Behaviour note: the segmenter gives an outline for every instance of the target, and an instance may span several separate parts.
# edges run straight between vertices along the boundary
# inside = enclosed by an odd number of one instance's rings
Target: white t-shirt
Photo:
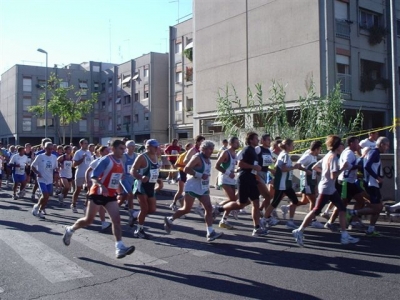
[[[37,155],[32,164],[41,175],[42,176],[37,178],[38,182],[48,185],[53,183],[53,175],[54,171],[58,166],[57,158],[55,155],[49,154],[51,155],[47,155],[44,153]]]
[[[19,167],[15,166],[14,169],[14,173],[17,175],[24,175],[25,173],[25,167],[28,162],[28,160],[27,156],[23,155],[15,154],[17,155],[13,155],[9,163],[10,164],[14,164],[19,165]]]
[[[80,161],[86,153],[86,157],[85,158],[80,165],[79,164],[76,168],[75,178],[83,178],[85,177],[85,173],[93,159],[93,158],[89,150],[84,150],[80,149],[74,154],[73,161]]]
[[[369,148],[370,150],[376,148],[376,143],[375,141],[371,141],[367,138],[368,139],[365,139],[359,142],[360,147],[363,148]]]
[[[347,148],[341,153],[339,161],[339,167],[342,168],[347,161],[348,165],[345,171],[341,173],[340,174],[338,178],[341,181],[345,181],[349,183],[355,183],[355,182],[357,178],[357,169],[351,170],[354,165],[356,164],[357,158],[353,152],[348,148]]]

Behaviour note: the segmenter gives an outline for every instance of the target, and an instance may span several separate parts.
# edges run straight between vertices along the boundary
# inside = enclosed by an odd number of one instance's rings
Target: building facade
[[[71,64],[62,68],[48,68],[48,75],[53,74],[62,80],[61,85],[65,87],[74,86],[74,90],[70,93],[71,101],[81,101],[91,97],[92,93],[98,93],[98,101],[94,106],[93,111],[74,124],[63,126],[57,116],[52,116],[49,112],[47,123],[47,135],[56,143],[62,143],[65,135],[65,143],[70,143],[70,135],[75,145],[83,137],[94,143],[101,142],[103,137],[127,137],[141,141],[147,138],[156,138],[166,142],[168,135],[168,116],[167,112],[168,104],[168,54],[150,53],[120,65],[97,62],[91,62],[79,64]],[[5,144],[39,143],[45,134],[44,126],[45,122],[43,117],[37,117],[29,111],[29,107],[38,104],[45,91],[45,67],[22,65],[16,65],[1,75],[0,106],[0,140]],[[80,91],[81,97],[75,97],[75,91]]]
[[[193,62],[193,25],[192,18],[186,21],[170,27],[169,34],[170,38],[169,65],[169,76],[170,80],[169,87],[169,134],[170,138],[188,139],[193,137]]]
[[[286,85],[286,104],[289,109],[295,109],[299,95],[304,95],[311,80],[314,81],[316,93],[326,95],[339,82],[344,98],[344,108],[349,116],[354,115],[360,107],[364,115],[364,128],[374,128],[392,123],[392,96],[389,88],[390,70],[390,41],[387,29],[389,24],[389,1],[375,0],[365,0],[353,1],[345,0],[323,1],[308,0],[278,1],[261,0],[255,1],[206,0],[193,2],[194,78],[194,135],[214,133],[222,128],[216,121],[217,93],[229,83],[234,86],[240,98],[245,100],[248,88],[254,89],[255,84],[261,83],[266,94],[273,79]],[[400,7],[396,6],[397,27],[400,32]],[[400,56],[399,49],[395,55]]]

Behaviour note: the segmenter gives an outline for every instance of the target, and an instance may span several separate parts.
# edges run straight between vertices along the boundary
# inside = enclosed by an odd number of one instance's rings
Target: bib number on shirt
[[[209,179],[205,180],[201,180],[201,186],[202,190],[208,190],[209,188]]]
[[[289,171],[288,174],[288,180],[291,181],[293,176],[293,171]]]
[[[262,155],[263,163],[263,167],[265,167],[270,166],[273,162],[272,157],[269,155]]]
[[[64,168],[67,169],[71,169],[72,167],[72,162],[68,161],[66,162],[64,162]]]
[[[110,181],[108,185],[108,188],[113,189],[117,189],[119,185],[119,182],[122,176],[122,174],[120,173],[112,173],[111,176]]]
[[[317,174],[315,170],[312,170],[312,178],[311,176],[312,180],[316,180]]]
[[[126,168],[127,168],[126,171],[127,173],[131,173],[130,172],[132,165],[127,165]]]
[[[156,183],[159,176],[159,170],[158,168],[156,169],[151,169],[150,171],[150,175],[149,182],[152,183]]]

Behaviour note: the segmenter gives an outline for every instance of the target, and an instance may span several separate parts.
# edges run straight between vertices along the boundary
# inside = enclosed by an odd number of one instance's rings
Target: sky
[[[192,9],[192,0],[0,0],[0,75],[16,64],[45,66],[45,55],[36,50],[40,48],[48,52],[48,67],[56,64],[61,67],[65,65],[90,61],[110,62],[118,64],[151,52],[168,52],[168,43],[169,27],[178,23],[178,15],[181,22],[191,17]]]

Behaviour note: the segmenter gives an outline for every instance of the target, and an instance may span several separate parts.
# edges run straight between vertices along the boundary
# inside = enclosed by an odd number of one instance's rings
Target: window
[[[139,101],[140,99],[139,92],[137,93],[135,93],[135,102]]]
[[[368,29],[375,26],[381,26],[382,24],[382,15],[375,12],[373,12],[365,10],[360,10],[359,24],[360,28],[364,29]]]
[[[180,43],[176,43],[175,46],[175,53],[177,54],[182,53],[182,42],[178,42]]]
[[[93,85],[93,89],[94,91],[98,91],[99,89],[99,83],[98,82],[94,82]]]
[[[87,95],[88,91],[88,86],[87,82],[80,81],[79,84],[80,91],[80,95],[85,96]]]
[[[144,114],[144,119],[145,121],[149,121],[149,113],[148,112]]]
[[[38,84],[35,86],[39,89],[45,89],[46,85],[46,81],[44,80],[38,80]]]
[[[131,80],[131,76],[129,75],[127,75],[123,77],[124,79],[122,81],[122,86],[125,87],[130,87]]]
[[[130,95],[125,95],[124,98],[124,100],[123,104],[127,105],[125,104],[130,104],[131,102],[131,96]]]
[[[104,92],[106,88],[106,84],[104,81],[101,85],[101,91]]]
[[[23,111],[25,112],[29,111],[29,107],[30,108],[32,104],[31,102],[31,98],[29,97],[24,97],[23,100]]]
[[[92,72],[100,72],[100,66],[93,66],[92,70],[94,71]]]
[[[182,101],[182,92],[177,92],[175,95],[175,100],[178,101]]]
[[[109,78],[108,81],[108,92],[111,93],[112,93],[112,88],[113,82],[112,78]]]
[[[176,83],[182,83],[182,72],[177,72],[176,75],[175,79]]]
[[[112,112],[112,101],[113,100],[109,99],[108,104],[108,111],[111,112]]]
[[[136,114],[135,113],[133,121],[134,123],[138,123],[139,121],[139,116],[140,115]]]
[[[23,91],[26,92],[31,92],[32,90],[32,79],[30,78],[24,77],[23,80]]]
[[[146,68],[144,70],[144,77],[149,77],[149,70],[150,69]]]
[[[121,116],[117,116],[117,129],[118,131],[121,130]]]
[[[193,110],[193,98],[187,98],[186,101],[186,111],[188,112],[192,112]]]
[[[79,120],[79,132],[87,132],[87,120]]]
[[[62,82],[60,82],[60,88],[68,88],[68,82],[64,81]]]
[[[122,103],[121,102],[121,98],[119,98],[121,97],[117,98],[115,103],[118,104]]]
[[[95,132],[98,132],[99,130],[99,119],[94,119],[93,128]]]
[[[146,84],[144,86],[144,98],[149,98],[149,86],[150,85]]]
[[[112,131],[113,127],[113,123],[112,120],[113,122],[112,118],[109,118],[108,123],[108,131]]]
[[[29,116],[29,119],[28,117],[24,117],[23,119],[23,123],[22,130],[25,131],[31,131],[32,124],[32,120]]]
[[[131,116],[124,116],[123,119],[123,125],[126,125],[124,126],[129,125],[130,125],[131,121]]]
[[[101,103],[101,108],[104,109],[106,108],[106,103],[107,102],[103,101]]]
[[[176,106],[175,110],[178,111],[182,111],[182,101],[176,101],[175,104],[176,102]]]
[[[347,20],[348,18],[348,3],[343,2],[338,0],[336,0],[334,4],[335,6],[335,19],[340,20]]]

